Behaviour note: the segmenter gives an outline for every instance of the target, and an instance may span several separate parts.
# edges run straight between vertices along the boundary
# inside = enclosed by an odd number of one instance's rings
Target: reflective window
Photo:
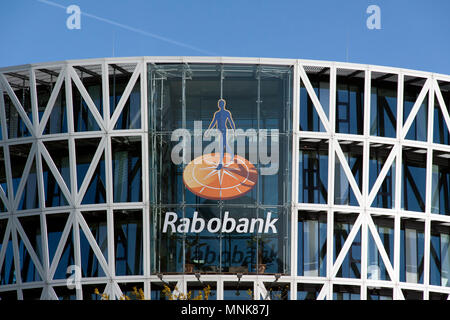
[[[395,193],[395,159],[393,163],[390,167],[378,191],[374,200],[371,205],[372,207],[392,209],[394,207]],[[371,191],[382,170],[391,151],[393,146],[392,145],[372,144],[370,146],[369,173],[369,192]]]
[[[317,111],[315,107],[303,81],[301,81],[300,92],[300,131],[318,131],[325,132],[325,129],[320,119]],[[324,112],[328,119],[329,115],[330,84],[330,74],[329,68],[320,68],[317,70],[308,70],[314,68],[304,67],[308,71],[307,76],[313,88],[314,92],[320,103]]]
[[[0,222],[0,250],[5,250],[4,247],[6,246],[5,256],[0,270],[0,285],[15,284],[16,282],[15,270],[14,266],[13,245],[11,235],[9,235],[6,239],[4,238],[7,224],[7,220],[3,219]]]
[[[314,277],[321,276],[326,276],[327,233],[327,216],[325,212],[309,212],[299,211],[298,216],[298,254],[297,259],[298,275],[303,276],[310,276]]]
[[[142,163],[141,142],[139,137],[112,137],[112,160],[113,184],[114,202],[138,202],[142,201]]]
[[[428,115],[428,93],[425,98],[421,104],[415,117],[410,127],[406,136],[406,139],[422,141],[427,141]],[[425,79],[412,77],[405,76],[404,91],[403,118],[403,123],[405,124],[422,89],[422,87]]]
[[[375,280],[391,280],[388,273],[384,262],[382,258],[378,248],[375,242],[374,237],[371,232],[369,232],[368,241],[368,279]],[[385,250],[391,264],[392,266],[394,259],[394,221],[390,219],[378,217],[372,217],[374,222],[384,249]]]
[[[103,117],[103,105],[101,65],[90,65],[88,66],[75,66],[73,67],[78,74],[81,81],[91,100],[94,104],[101,117]],[[89,131],[99,131],[100,128],[86,102],[78,88],[72,80],[73,113],[74,123],[74,129],[76,132]]]
[[[333,287],[333,300],[360,300],[360,292],[361,288],[359,286],[341,285],[334,284]]]
[[[430,284],[439,286],[450,287],[450,227],[449,227],[437,222],[432,222],[431,227],[431,234],[430,257]]]
[[[371,101],[370,108],[371,106],[370,120],[370,135],[395,138],[396,137],[397,113],[397,75],[389,74],[381,74],[376,72],[372,72],[371,89]]]
[[[361,230],[359,229],[347,253],[337,274],[337,277],[350,278],[361,278]],[[340,213],[336,212],[334,215],[334,260],[335,262],[342,249],[353,227],[357,217],[357,214]]]
[[[448,82],[438,81],[438,82],[443,99],[444,105],[441,106],[436,96],[434,105],[433,138],[433,142],[441,144],[450,145],[450,132],[447,125],[445,121],[444,115],[442,110],[450,111],[450,88]]]
[[[19,114],[16,107],[13,102],[13,100],[4,90],[3,100],[4,100],[7,129],[9,139],[31,136],[31,134],[23,119]],[[25,88],[26,89],[19,90],[15,92],[17,98],[20,102],[28,116],[30,121],[32,120],[29,89]]]
[[[364,71],[358,70],[350,70],[338,69],[337,73],[336,92],[336,133],[359,134],[363,134],[364,119]]]
[[[276,281],[272,282],[264,282],[265,287],[267,291],[266,295],[262,298],[265,300],[290,300],[290,284],[288,283],[283,283]]]
[[[299,283],[297,286],[297,300],[316,300],[321,290],[323,285],[321,284],[320,284]]]
[[[335,173],[334,204],[339,205],[345,205],[358,206],[359,204],[345,172],[341,161],[336,154],[335,161]],[[363,172],[363,148],[358,142],[346,141],[339,141],[347,163],[353,175],[360,190],[362,190]]]
[[[31,216],[27,217],[19,218],[20,223],[24,230],[30,244],[37,256],[40,263],[42,264],[42,245],[40,221],[40,216],[38,215],[36,216]],[[41,281],[42,280],[37,270],[33,261],[32,261],[30,253],[26,247],[24,242],[20,236],[19,239],[19,249],[21,272],[21,282]]]
[[[253,282],[243,282],[240,281],[236,282],[224,282],[223,287],[224,287],[223,292],[223,296],[224,300],[253,300],[254,298],[254,293],[253,291],[254,287]]]
[[[401,223],[400,259],[400,280],[405,282],[416,283],[423,283],[424,265],[424,223],[403,219]]]
[[[94,211],[92,212],[83,212],[82,214],[96,243],[101,251],[106,262],[108,261],[107,238],[107,230],[106,211]],[[87,237],[82,229],[80,227],[80,249],[81,255],[82,277],[102,277],[106,275],[99,262],[98,258],[95,254],[93,249]]]
[[[433,213],[445,215],[450,215],[450,161],[449,154],[441,152],[435,151],[433,153],[432,180],[431,211]]]
[[[403,147],[402,166],[402,208],[406,210],[412,211],[425,212],[425,199],[426,177],[426,149],[420,149]]]
[[[389,288],[374,288],[368,287],[367,290],[367,300],[393,300],[393,289]]]
[[[422,291],[418,291],[412,290],[402,289],[403,297],[404,295],[405,300],[423,300],[423,293]]]
[[[142,218],[142,210],[114,210],[114,246],[116,271],[116,275],[143,275],[143,241]]]
[[[299,202],[312,203],[318,203],[325,204],[328,200],[328,141],[323,141],[317,142],[312,139],[305,139],[300,142],[299,161]]]

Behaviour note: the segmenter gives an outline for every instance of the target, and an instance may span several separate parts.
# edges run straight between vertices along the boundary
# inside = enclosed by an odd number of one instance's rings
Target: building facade
[[[208,284],[212,291],[210,299],[317,299],[321,300],[450,299],[450,76],[388,67],[320,61],[253,58],[176,57],[141,57],[79,60],[0,68],[0,299],[99,299],[95,289],[113,299],[133,295],[134,288],[142,289],[147,299],[165,299],[162,290],[165,284],[179,292],[198,292]]]

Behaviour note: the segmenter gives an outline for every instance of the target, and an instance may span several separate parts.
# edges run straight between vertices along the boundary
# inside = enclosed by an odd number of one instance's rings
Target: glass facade
[[[139,58],[98,59],[0,69],[0,299],[72,299],[100,300],[102,292],[114,300],[142,289],[146,299],[165,300],[164,287],[197,296],[208,284],[211,290],[209,299],[338,300],[449,299],[450,293],[450,77],[392,68],[300,60],[217,58]]]

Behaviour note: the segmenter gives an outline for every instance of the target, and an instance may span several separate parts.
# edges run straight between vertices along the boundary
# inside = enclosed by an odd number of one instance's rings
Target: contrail
[[[188,44],[184,43],[165,37],[152,33],[139,29],[114,21],[81,11],[81,14],[85,16],[108,24],[130,31],[149,37],[156,39],[175,45],[186,48],[208,55],[216,55],[216,54],[196,47]],[[67,7],[57,3],[51,1],[45,0],[36,0],[39,2],[66,10]]]

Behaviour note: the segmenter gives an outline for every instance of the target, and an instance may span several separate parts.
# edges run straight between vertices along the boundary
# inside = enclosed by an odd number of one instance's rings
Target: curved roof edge
[[[310,65],[329,67],[335,66],[339,68],[366,70],[372,70],[396,73],[403,73],[426,77],[431,77],[444,78],[450,82],[450,75],[440,73],[396,67],[356,63],[321,60],[278,58],[248,57],[206,56],[131,56],[129,57],[111,57],[63,60],[47,62],[26,64],[4,67],[0,67],[0,73],[27,69],[32,68],[39,68],[57,65],[83,65],[106,62],[107,63],[120,63],[135,62],[138,60],[148,63],[219,63],[252,64],[290,65],[298,63],[304,65],[312,64]]]

